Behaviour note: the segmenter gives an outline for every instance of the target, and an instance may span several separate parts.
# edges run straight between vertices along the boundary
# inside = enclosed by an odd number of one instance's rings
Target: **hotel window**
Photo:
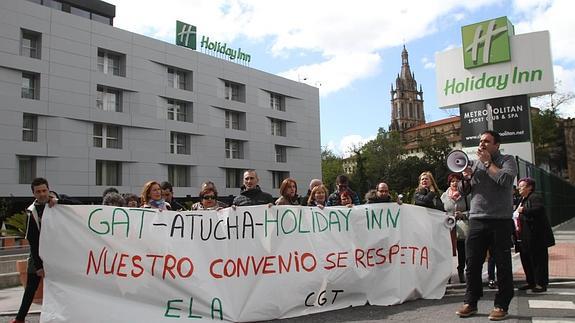
[[[226,168],[226,188],[240,188],[242,184],[243,178],[242,180],[243,171],[242,169]]]
[[[79,16],[90,19],[90,12],[86,10],[77,7],[71,6],[70,7],[70,12],[71,14]]]
[[[122,149],[122,128],[119,126],[110,125],[102,124],[93,124],[93,146],[103,148]]]
[[[286,163],[287,161],[287,147],[278,145],[275,146],[276,156],[276,162],[281,163]]]
[[[122,94],[121,90],[116,89],[107,87],[101,85],[97,85],[97,93],[96,102],[97,108],[106,111],[122,112]]]
[[[182,133],[175,132],[171,132],[170,135],[170,153],[173,154],[182,154],[189,155],[190,153],[190,135]]]
[[[237,130],[245,130],[242,123],[243,115],[243,113],[229,110],[225,110],[225,128]]]
[[[228,139],[226,139],[225,142],[226,158],[231,159],[243,159],[243,142],[238,140]]]
[[[22,72],[22,81],[21,96],[22,98],[39,100],[39,95],[40,75],[35,73]]]
[[[32,156],[18,156],[19,180],[19,184],[30,184],[35,177],[36,179],[36,157]]]
[[[190,175],[189,166],[183,165],[168,165],[168,181],[175,187],[190,187]]]
[[[244,85],[228,81],[224,81],[225,86],[224,93],[224,99],[229,100],[241,102],[245,102],[245,87]]]
[[[271,135],[274,136],[280,136],[285,137],[286,135],[286,122],[282,120],[270,118],[271,122]]]
[[[23,29],[21,29],[21,38],[20,55],[38,59],[42,58],[41,57],[41,33]]]
[[[279,94],[274,93],[270,93],[270,107],[275,110],[281,111],[285,111],[285,97]]]
[[[192,111],[193,111],[192,107],[192,103],[188,103],[188,102],[171,99],[167,99],[167,120],[173,120],[187,122],[193,122]]]
[[[124,70],[125,70],[124,66],[125,55],[120,54],[108,51],[104,49],[98,49],[98,62],[97,60],[98,71],[108,74],[118,76],[125,76]]]
[[[114,161],[96,160],[96,185],[101,186],[122,186],[122,181],[121,179],[122,175],[122,163],[120,162]]]
[[[168,71],[168,86],[173,88],[185,90],[192,90],[192,73],[188,71],[178,69],[170,67],[166,70]]]
[[[289,172],[281,171],[272,171],[272,187],[275,188],[280,188],[281,184],[284,179],[289,178]]]
[[[37,115],[30,114],[24,113],[23,116],[22,141],[33,142],[37,142],[38,124],[38,119]]]

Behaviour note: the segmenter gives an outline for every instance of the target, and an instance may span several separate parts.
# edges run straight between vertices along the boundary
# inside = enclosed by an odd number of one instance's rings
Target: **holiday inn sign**
[[[204,49],[208,53],[212,53],[222,55],[228,59],[233,61],[234,60],[242,61],[248,64],[251,60],[251,55],[241,51],[241,48],[235,49],[228,47],[227,43],[223,43],[218,41],[210,41],[210,38],[206,36],[202,36],[202,39],[200,43],[200,48]],[[196,50],[197,42],[197,27],[180,21],[176,21],[176,45],[185,47]]]
[[[548,31],[535,32],[526,34],[515,35],[513,26],[506,17],[498,18],[462,27],[462,46],[436,54],[436,73],[438,102],[440,107],[451,107],[464,103],[493,98],[526,94],[535,96],[554,92],[554,81],[550,48],[550,37]]]

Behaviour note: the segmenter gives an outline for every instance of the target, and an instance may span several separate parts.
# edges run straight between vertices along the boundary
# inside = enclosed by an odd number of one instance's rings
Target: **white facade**
[[[258,172],[262,189],[277,197],[280,178],[289,175],[305,188],[310,178],[321,178],[319,95],[317,88],[283,78],[191,50],[23,0],[2,0],[0,4],[0,157],[0,196],[30,196],[29,179],[38,176],[46,177],[55,191],[78,197],[100,196],[107,186],[116,186],[120,192],[140,193],[143,184],[149,180],[172,180],[175,196],[196,195],[203,181],[210,180],[215,183],[221,196],[239,193],[242,171],[251,167]]]

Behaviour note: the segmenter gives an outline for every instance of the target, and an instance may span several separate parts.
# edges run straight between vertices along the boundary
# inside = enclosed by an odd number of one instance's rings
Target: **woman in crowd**
[[[308,206],[316,206],[322,209],[324,208],[327,202],[327,198],[329,195],[326,187],[322,184],[317,186],[316,186],[312,189],[308,200],[307,203]]]
[[[340,204],[341,206],[345,206],[349,208],[353,207],[354,205],[353,203],[352,192],[348,190],[345,190],[340,193]]]
[[[540,197],[534,193],[535,185],[535,181],[530,178],[524,178],[519,180],[518,187],[521,198],[517,211],[519,220],[518,233],[521,241],[520,246],[520,256],[526,279],[527,285],[518,288],[524,290],[530,289],[535,293],[546,292],[549,281],[548,262],[548,248],[554,245],[555,241],[552,230],[546,215],[544,206]]]
[[[131,207],[135,208],[139,207],[140,203],[139,202],[139,198],[136,194],[130,193],[125,193],[123,196],[127,207]]]
[[[443,211],[443,204],[440,199],[441,193],[439,189],[431,172],[427,171],[421,173],[419,177],[419,185],[415,192],[414,197],[414,204],[422,207],[432,208]]]
[[[300,205],[297,193],[297,184],[295,180],[291,178],[287,178],[282,181],[280,188],[280,197],[275,201],[275,205]]]
[[[460,283],[465,283],[465,276],[464,272],[465,266],[465,241],[468,231],[468,213],[470,202],[470,196],[463,196],[458,190],[458,184],[462,179],[462,175],[459,173],[453,173],[448,176],[448,180],[449,188],[441,195],[441,200],[448,215],[453,215],[456,220],[456,226],[452,231],[452,246],[458,257],[458,264],[457,269]]]
[[[119,193],[111,192],[106,194],[103,198],[103,205],[113,206],[122,207],[126,206],[126,204],[124,198]]]
[[[208,181],[203,183],[201,187],[203,187],[199,193],[200,201],[193,204],[190,210],[219,210],[228,206],[224,203],[217,200],[218,192],[213,182]]]
[[[141,197],[140,197],[143,208],[150,208],[164,210],[170,210],[170,206],[162,197],[162,190],[159,182],[153,181],[148,181],[144,186],[142,190]]]

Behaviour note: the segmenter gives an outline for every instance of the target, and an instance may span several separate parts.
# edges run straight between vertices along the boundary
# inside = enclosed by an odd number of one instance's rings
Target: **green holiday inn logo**
[[[180,21],[176,21],[176,45],[190,48],[196,51],[196,35],[197,31],[196,26],[191,25]]]
[[[203,35],[199,46],[206,52],[210,53],[215,56],[224,57],[230,60],[242,61],[248,64],[251,60],[251,55],[247,53],[243,52],[241,48],[236,49],[228,47],[227,43],[216,41],[210,41],[210,38]],[[197,40],[197,27],[180,21],[176,21],[176,45],[185,47],[196,50]]]
[[[468,69],[486,65],[509,61],[511,60],[509,40],[509,36],[514,34],[514,27],[506,17],[502,17],[462,27],[463,54],[464,56],[464,67]]]

